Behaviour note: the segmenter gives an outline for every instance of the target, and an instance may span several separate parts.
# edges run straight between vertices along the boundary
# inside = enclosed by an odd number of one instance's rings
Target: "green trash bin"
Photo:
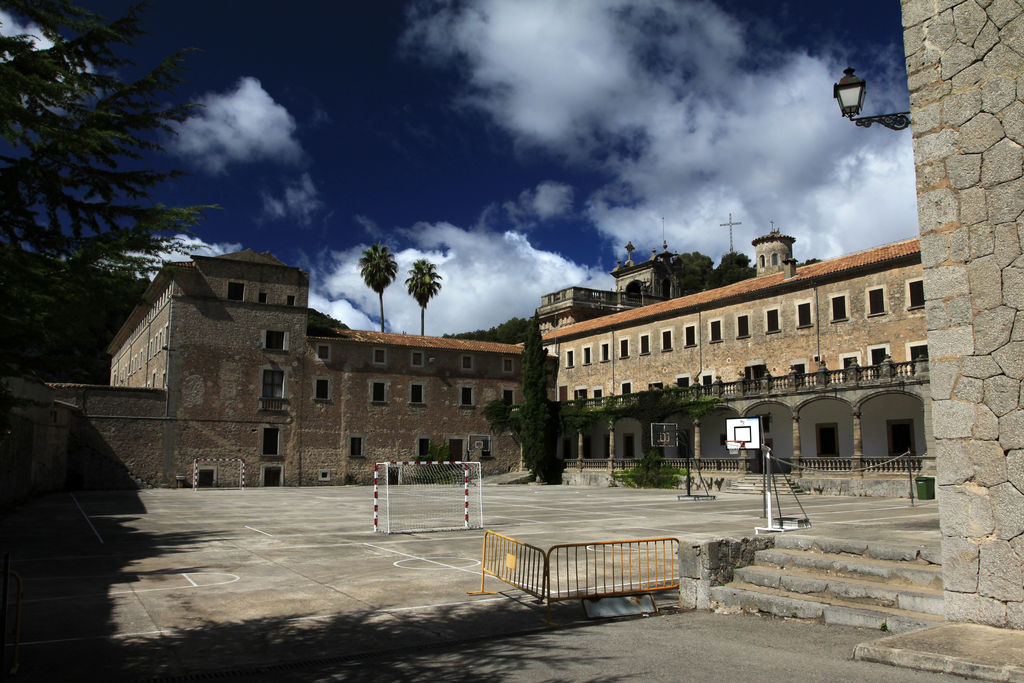
[[[935,481],[934,477],[923,476],[919,476],[915,478],[916,486],[916,493],[919,500],[931,500],[935,498]]]

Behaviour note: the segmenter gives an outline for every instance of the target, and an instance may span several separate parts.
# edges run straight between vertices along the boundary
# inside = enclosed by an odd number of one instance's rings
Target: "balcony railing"
[[[259,411],[280,412],[288,410],[288,399],[279,397],[259,397]]]
[[[664,300],[664,297],[642,294],[634,294],[622,292],[615,292],[578,287],[572,287],[542,296],[541,308],[565,302],[591,307],[628,308],[633,308]]]
[[[857,472],[867,474],[896,474],[917,473],[922,471],[924,456],[914,456],[897,458],[887,457],[864,457],[858,460],[844,457],[805,457],[798,463],[794,461],[791,466],[794,471],[803,470],[801,476],[813,478],[822,474],[850,476]],[[727,458],[709,458],[691,459],[689,463],[694,474],[699,469],[702,474],[749,474],[753,459],[737,457]],[[615,471],[637,467],[639,459],[605,459],[565,459],[564,463],[566,471]],[[686,468],[687,460],[679,458],[666,458],[665,463],[675,468]]]
[[[655,392],[673,391],[694,397],[738,398],[756,395],[797,393],[806,391],[811,392],[829,387],[875,386],[927,380],[928,376],[928,360],[913,360],[899,363],[888,361],[877,365],[861,367],[857,366],[835,370],[823,369],[808,373],[792,373],[776,378],[768,374],[756,379],[745,379],[732,382],[717,381],[711,384],[694,385],[686,388],[674,387],[596,398],[570,399],[562,403],[570,402],[581,407],[613,407],[634,405],[641,401],[642,396]]]

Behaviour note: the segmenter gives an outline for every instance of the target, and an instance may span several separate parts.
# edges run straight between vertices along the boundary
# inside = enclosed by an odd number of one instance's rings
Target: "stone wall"
[[[912,120],[930,354],[934,433],[937,445],[938,489],[947,619],[1024,629],[1024,590],[1021,583],[1024,552],[1024,415],[1021,409],[1024,364],[1024,259],[1021,255],[1024,203],[1022,148],[1024,141],[1024,10],[1019,0],[902,0],[903,23]]]
[[[753,564],[755,551],[774,547],[774,536],[764,535],[751,538],[733,539],[720,539],[711,541],[689,542],[681,539],[679,553],[680,577],[680,599],[683,607],[694,609],[712,609],[711,588],[732,582],[735,568]]]
[[[67,456],[68,424],[73,409],[54,402],[54,392],[47,386],[37,381],[19,378],[5,378],[3,382],[12,395],[22,402],[11,411],[9,428],[0,434],[0,509],[11,506],[32,495],[64,488],[67,472]]]

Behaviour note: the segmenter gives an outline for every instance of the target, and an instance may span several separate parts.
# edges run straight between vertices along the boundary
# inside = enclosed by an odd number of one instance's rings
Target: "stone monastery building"
[[[431,444],[448,446],[454,458],[481,460],[485,474],[519,469],[519,447],[510,437],[491,437],[480,409],[494,399],[519,400],[521,379],[521,348],[514,345],[352,330],[324,330],[307,334],[308,274],[267,254],[247,250],[217,257],[194,256],[190,262],[170,264],[152,282],[139,305],[107,348],[112,357],[110,387],[61,386],[63,398],[77,406],[92,427],[91,449],[124,464],[134,477],[153,485],[192,484],[193,466],[198,464],[201,484],[225,484],[238,478],[237,458],[245,458],[249,486],[308,485],[370,480],[375,460],[422,460]],[[84,480],[100,474],[82,471]]]
[[[691,387],[695,395],[714,396],[723,401],[700,421],[677,418],[683,435],[679,449],[668,449],[667,457],[699,456],[707,469],[728,472],[759,471],[759,459],[730,456],[726,446],[725,418],[762,416],[766,439],[776,456],[819,477],[845,476],[871,465],[881,466],[868,476],[920,468],[930,434],[925,306],[919,240],[914,238],[798,268],[792,256],[793,238],[774,231],[754,240],[756,277],[716,289],[680,297],[675,276],[676,255],[666,251],[638,264],[629,259],[615,268],[616,292],[572,288],[545,296],[539,309],[547,350],[558,357],[556,388],[559,401],[576,400],[585,406],[611,401],[628,401],[631,394],[670,386]],[[561,437],[559,453],[572,471],[605,467],[592,461],[640,457],[650,446],[650,425],[627,418]],[[915,457],[880,465],[908,451]]]

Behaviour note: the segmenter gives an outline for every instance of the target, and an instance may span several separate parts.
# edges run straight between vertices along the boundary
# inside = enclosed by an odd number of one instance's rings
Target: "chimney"
[[[783,260],[783,268],[784,278],[788,279],[792,277],[796,274],[796,266],[797,262],[795,258],[790,257]]]

